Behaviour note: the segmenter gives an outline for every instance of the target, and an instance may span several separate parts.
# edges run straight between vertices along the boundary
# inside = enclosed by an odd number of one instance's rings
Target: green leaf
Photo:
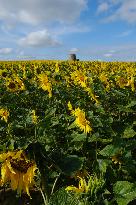
[[[126,112],[124,113],[129,112],[127,113],[131,112],[130,113],[134,111],[130,108],[126,106],[122,105],[117,105],[118,108],[120,112]]]
[[[77,126],[74,121],[73,123],[71,123],[69,127],[68,128],[68,129],[72,129],[77,127]]]
[[[15,142],[13,139],[11,139],[8,147],[9,150],[14,150],[14,146]]]
[[[126,97],[126,95],[120,91],[116,90],[112,91],[114,92],[116,96],[122,97]]]
[[[54,116],[55,112],[56,112],[56,108],[51,108],[53,109],[49,109],[45,111],[45,118],[50,118],[50,117]]]
[[[99,132],[97,132],[93,134],[88,138],[88,142],[93,142],[98,141],[99,137]]]
[[[130,108],[136,105],[136,100],[133,100],[125,107]]]
[[[104,149],[99,152],[99,154],[103,156],[107,156],[110,157],[115,155],[120,149],[119,147],[115,147],[114,145],[107,145]]]
[[[111,160],[108,160],[98,159],[99,168],[101,172],[105,173],[108,165],[111,163]]]
[[[71,193],[66,192],[64,188],[63,188],[61,189],[60,189],[55,193],[51,196],[49,203],[49,205],[79,205],[80,202],[75,195],[69,194]]]
[[[70,136],[73,138],[72,142],[76,142],[85,141],[87,136],[85,133],[81,133],[81,134],[74,132],[76,133],[74,133]]]
[[[133,138],[136,134],[136,133],[133,129],[131,125],[130,127],[128,127],[125,129],[123,138]]]
[[[83,161],[82,159],[75,155],[70,155],[66,157],[65,157],[62,159],[60,164],[59,165],[60,168],[65,175],[69,175],[70,176],[76,172],[76,171],[80,170],[82,165]]]
[[[6,149],[6,145],[5,144],[1,145],[0,143],[0,151],[5,151]]]
[[[52,117],[51,119],[51,123],[52,123],[51,127],[59,124],[59,119],[58,121],[57,117]]]
[[[97,107],[97,112],[102,113],[100,114],[105,114],[105,111],[103,107],[101,107],[103,106],[99,104],[95,106]]]
[[[116,200],[118,204],[119,205],[126,205],[131,201],[135,199],[136,199],[136,185],[134,185],[134,184],[127,181],[117,181],[113,188]]]

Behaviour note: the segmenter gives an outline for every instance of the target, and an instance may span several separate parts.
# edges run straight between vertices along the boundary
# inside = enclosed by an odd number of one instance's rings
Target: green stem
[[[56,184],[58,180],[58,178],[59,178],[61,173],[59,173],[59,174],[56,178],[53,185],[51,192],[51,196],[52,195]]]
[[[44,204],[44,205],[48,205],[48,201],[47,196],[45,196],[41,188],[40,187],[40,191],[43,198]]]

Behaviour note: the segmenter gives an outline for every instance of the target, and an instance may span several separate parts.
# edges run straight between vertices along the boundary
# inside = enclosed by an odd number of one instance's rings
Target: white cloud
[[[18,44],[25,47],[27,46],[30,47],[43,47],[54,46],[61,45],[61,43],[55,39],[55,36],[54,39],[52,35],[51,37],[51,34],[47,31],[49,30],[43,29],[45,30],[41,30],[29,33],[28,35],[23,38],[19,39]]]
[[[110,57],[114,55],[111,53],[107,53],[103,55],[106,57]]]
[[[20,59],[25,59],[23,60],[31,59],[35,59],[37,57],[30,55],[17,55],[19,56],[15,56],[15,58]]]
[[[105,12],[109,9],[109,5],[108,2],[103,2],[101,3],[100,3],[97,9],[97,14],[99,14]]]
[[[20,56],[24,55],[24,51],[22,49],[19,53],[19,55],[22,55]]]
[[[136,21],[136,1],[134,0],[130,0],[128,1],[124,1],[126,2],[122,3],[121,7],[119,8],[115,14],[115,18],[119,18],[118,17],[123,20],[125,20],[130,23],[135,23]]]
[[[27,49],[28,52],[35,47],[40,50],[44,48],[50,47],[54,47],[60,45],[62,45],[61,40],[64,35],[75,33],[88,32],[90,31],[90,26],[87,26],[80,21],[80,16],[81,12],[87,9],[88,0],[28,0],[19,1],[17,0],[0,0],[0,18],[1,26],[0,24],[1,34],[0,42],[2,47],[6,47],[10,46],[16,48],[13,50],[20,49],[24,49],[25,54]],[[6,45],[8,41],[8,46]]]
[[[134,32],[132,30],[128,30],[126,31],[125,31],[121,33],[118,35],[116,36],[118,37],[122,37],[120,38],[125,37],[126,37],[132,34]]]
[[[104,57],[108,58],[114,56],[114,55],[117,51],[113,49],[111,50],[107,51],[109,52],[103,54]]]
[[[11,48],[0,48],[0,55],[7,55],[12,53],[13,49]]]
[[[89,27],[91,26],[82,25],[81,23],[79,24],[74,25],[76,24],[66,25],[63,24],[53,28],[52,30],[55,35],[62,35],[66,34],[64,35],[71,33],[80,33],[89,32],[93,29]]]
[[[111,53],[115,53],[117,51],[113,49],[108,51]]]
[[[81,12],[86,8],[87,8],[87,0],[57,0],[53,1],[49,0],[25,0],[21,1],[15,0],[10,1],[8,0],[0,0],[0,19],[5,21],[6,22],[19,22],[31,24],[47,23],[52,21],[65,22],[69,23],[74,21],[79,17]]]
[[[125,21],[129,23],[135,24],[136,22],[136,0],[106,0],[105,3],[107,3],[109,5],[109,9],[110,8],[108,17],[106,17],[105,22],[115,21],[117,20],[121,20]],[[98,8],[101,7],[102,4],[103,3],[99,4]]]
[[[112,44],[100,46],[101,45],[94,45],[93,47],[89,45],[84,47],[83,46],[81,51],[80,49],[80,55],[79,59],[88,60],[96,60],[100,59],[110,61],[136,61],[136,43],[132,44],[133,43],[124,43],[122,44],[117,44],[113,46]]]
[[[77,48],[71,48],[69,52],[72,53],[76,53],[80,50]]]

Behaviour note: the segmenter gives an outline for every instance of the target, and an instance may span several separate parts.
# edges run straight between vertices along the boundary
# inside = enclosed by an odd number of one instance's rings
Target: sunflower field
[[[22,205],[26,204],[37,205],[129,205],[136,204],[136,62],[102,62],[96,61],[90,62],[84,61],[14,61],[4,62],[0,62],[0,205]]]

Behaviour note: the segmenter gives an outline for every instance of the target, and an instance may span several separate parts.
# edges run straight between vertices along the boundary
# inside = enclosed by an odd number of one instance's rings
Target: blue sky
[[[0,59],[2,60],[19,59],[17,60],[26,59],[68,59],[68,55],[75,52],[80,60],[93,60],[116,61],[136,61],[136,0],[28,0],[0,0]]]

